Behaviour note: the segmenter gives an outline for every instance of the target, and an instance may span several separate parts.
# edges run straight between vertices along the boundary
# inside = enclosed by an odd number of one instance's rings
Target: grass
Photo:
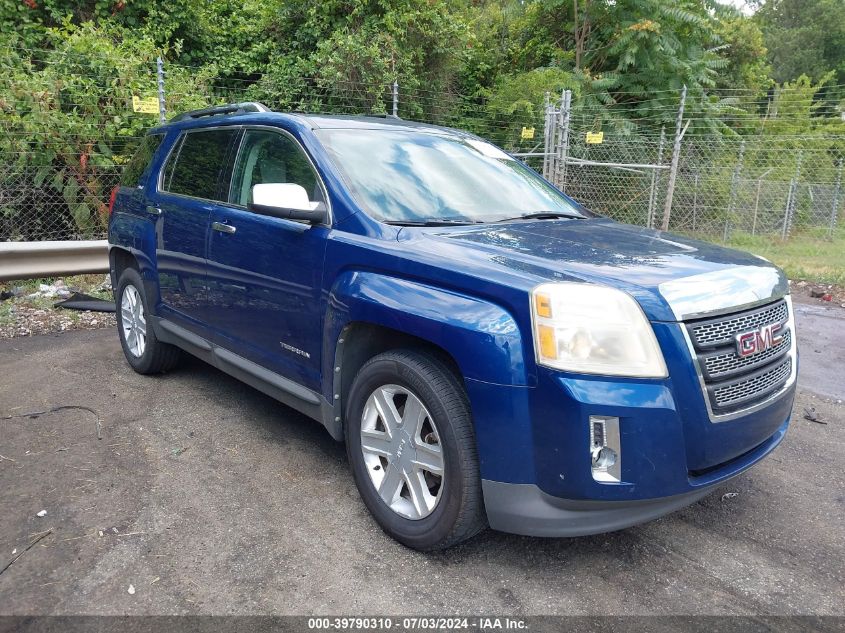
[[[35,293],[41,284],[51,285],[57,279],[63,279],[66,287],[78,290],[104,300],[112,300],[110,292],[97,290],[104,280],[105,276],[100,274],[74,276],[13,281],[3,283],[2,287],[7,289],[18,288],[22,290],[20,296],[0,302],[0,326],[15,323],[14,308],[22,306],[37,309],[52,309],[55,303],[63,299],[57,297],[39,297],[29,298],[28,295]],[[78,320],[79,315],[72,311],[67,311],[72,321]]]
[[[728,245],[766,258],[783,269],[790,279],[802,279],[814,282],[845,285],[845,231],[841,230],[830,236],[826,234],[803,233],[791,236],[786,242],[775,236],[753,236],[749,234],[737,233],[732,236]]]

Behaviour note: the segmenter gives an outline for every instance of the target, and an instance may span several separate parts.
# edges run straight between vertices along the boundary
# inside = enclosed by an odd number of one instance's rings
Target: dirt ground
[[[844,615],[845,601],[845,348],[844,310],[797,310],[802,349],[800,387],[792,427],[783,444],[769,458],[692,507],[648,524],[611,534],[574,539],[532,539],[488,531],[468,543],[438,555],[407,550],[384,535],[369,516],[354,487],[343,450],[318,425],[197,360],[190,360],[167,377],[141,377],[128,369],[113,330],[77,331],[0,341],[0,568],[15,559],[0,575],[0,614],[409,614],[477,613],[536,614],[793,614]],[[820,423],[805,419],[804,409],[814,408]]]

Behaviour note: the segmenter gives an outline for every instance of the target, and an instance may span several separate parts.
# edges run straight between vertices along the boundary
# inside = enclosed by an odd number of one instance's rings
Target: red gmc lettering
[[[783,324],[777,323],[764,326],[758,330],[737,335],[736,339],[737,347],[737,354],[741,357],[746,357],[766,350],[781,343],[783,339]]]

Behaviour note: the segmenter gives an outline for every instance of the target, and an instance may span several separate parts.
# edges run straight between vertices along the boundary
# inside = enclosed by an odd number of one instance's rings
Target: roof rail
[[[212,107],[185,112],[178,115],[171,119],[171,122],[176,122],[195,119],[212,116],[261,112],[270,112],[271,110],[266,106],[257,102],[244,102]]]
[[[389,113],[367,113],[363,115],[366,117],[392,119],[401,120],[400,116]]]

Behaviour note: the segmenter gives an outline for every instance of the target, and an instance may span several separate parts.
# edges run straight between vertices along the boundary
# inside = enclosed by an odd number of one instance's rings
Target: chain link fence
[[[783,239],[810,231],[816,235],[830,237],[842,229],[843,203],[842,179],[843,160],[832,155],[823,147],[785,152],[774,157],[780,168],[771,167],[771,160],[749,150],[749,146],[764,147],[769,139],[759,138],[741,141],[696,137],[686,140],[682,147],[671,204],[669,230],[697,235],[703,238],[726,242],[737,232]],[[570,156],[561,188],[590,209],[628,223],[658,227],[665,208],[670,167],[666,164],[668,151],[658,138],[630,139],[607,139],[600,145],[586,145],[582,137],[570,145]],[[830,167],[813,182],[801,173],[799,160]],[[802,139],[811,147],[814,139]],[[793,164],[793,174],[788,173],[789,163]]]
[[[27,72],[44,75],[37,92],[33,92],[31,77],[12,73],[0,78],[0,241],[71,240],[105,237],[109,195],[145,130],[157,123],[161,115],[226,102],[260,100],[281,110],[344,114],[395,113],[403,118],[468,129],[518,155],[559,187],[591,210],[628,223],[672,230],[706,240],[741,246],[767,256],[778,245],[795,244],[790,262],[774,260],[795,274],[838,280],[845,277],[845,195],[842,188],[845,122],[841,134],[777,133],[764,129],[731,134],[728,123],[721,132],[702,129],[695,115],[687,118],[681,110],[684,92],[663,95],[652,116],[632,121],[618,104],[597,104],[565,92],[559,99],[548,96],[545,106],[527,99],[505,108],[478,97],[429,90],[304,78],[282,91],[259,77],[217,79],[196,69],[147,61],[134,70],[131,80],[81,72],[75,77],[51,75],[49,63],[28,52],[34,59]],[[72,94],[67,87],[74,80],[85,88]],[[749,119],[761,119],[758,106]]]
[[[539,148],[539,144],[525,130],[542,134],[542,108],[527,107],[503,113],[460,94],[433,91],[423,88],[405,90],[397,84],[381,85],[303,77],[282,91],[262,77],[221,79],[203,74],[209,70],[151,61],[131,67],[125,77],[85,72],[86,59],[68,65],[75,71],[70,78],[53,50],[18,51],[28,58],[24,74],[0,74],[0,241],[78,240],[103,238],[106,234],[109,196],[146,130],[182,111],[230,102],[260,101],[280,111],[354,115],[391,113],[408,119],[467,129],[517,152]],[[76,84],[76,92],[68,88],[71,83]]]
[[[842,136],[818,135],[748,135],[686,134],[681,114],[672,138],[665,127],[623,134],[597,130],[597,114],[575,113],[571,98],[564,94],[560,106],[549,105],[545,151],[540,155],[553,157],[543,165],[544,175],[587,207],[624,222],[694,234],[727,242],[735,231],[788,239],[793,233],[810,231],[831,236],[841,227],[843,159],[845,155],[845,124]]]

